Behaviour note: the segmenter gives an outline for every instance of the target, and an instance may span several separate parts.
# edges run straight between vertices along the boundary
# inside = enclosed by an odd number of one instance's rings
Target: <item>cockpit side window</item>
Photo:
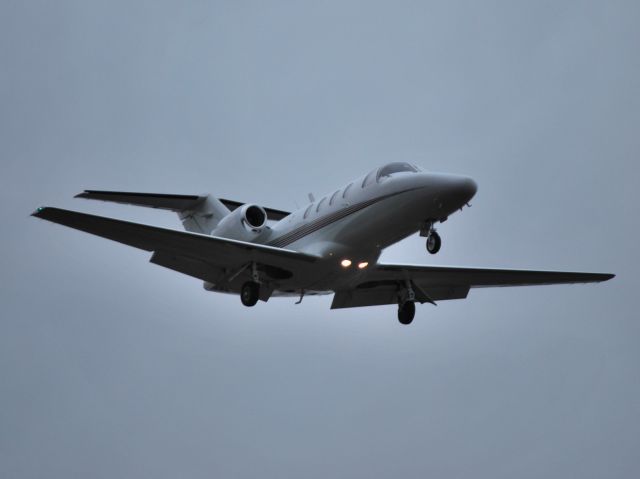
[[[383,178],[389,177],[393,174],[403,172],[407,172],[416,173],[420,170],[418,168],[408,163],[402,162],[395,162],[386,165],[380,168],[377,173],[377,181],[380,182]]]
[[[362,183],[361,187],[364,188],[373,182],[376,177],[376,170],[374,170],[368,174],[364,179]]]
[[[346,196],[350,188],[352,187],[353,183],[349,183],[344,189],[342,196],[342,198],[346,198]]]
[[[327,198],[325,195],[319,202],[316,208],[316,212],[319,212],[320,209],[324,202],[325,202]]]

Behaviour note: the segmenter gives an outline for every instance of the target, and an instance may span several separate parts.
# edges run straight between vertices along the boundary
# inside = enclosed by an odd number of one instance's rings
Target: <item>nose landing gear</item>
[[[440,250],[442,241],[434,226],[435,221],[426,221],[423,225],[420,231],[420,235],[427,238],[426,243],[426,247],[427,251],[431,254],[436,254]]]
[[[427,251],[431,254],[436,254],[440,250],[441,246],[441,239],[438,233],[434,230],[427,236],[426,247]]]

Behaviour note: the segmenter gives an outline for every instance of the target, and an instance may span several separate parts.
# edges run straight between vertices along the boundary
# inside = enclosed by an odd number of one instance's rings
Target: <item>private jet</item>
[[[150,262],[202,280],[205,291],[239,294],[242,304],[248,306],[280,296],[298,297],[298,304],[305,296],[333,294],[331,309],[392,304],[398,304],[398,319],[401,324],[409,324],[415,319],[415,302],[435,304],[439,301],[466,298],[471,288],[603,282],[613,278],[614,274],[459,267],[379,263],[378,259],[384,249],[416,233],[426,238],[426,252],[436,255],[443,243],[435,227],[466,206],[478,191],[474,180],[466,176],[429,172],[405,162],[394,162],[376,169],[317,200],[310,193],[308,205],[292,212],[206,195],[186,195],[86,190],[75,197],[169,210],[177,213],[186,232],[50,207],[37,208],[33,216],[151,252]]]

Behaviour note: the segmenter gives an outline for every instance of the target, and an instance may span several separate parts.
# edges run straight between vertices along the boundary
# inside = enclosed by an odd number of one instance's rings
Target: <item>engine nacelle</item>
[[[237,208],[221,220],[211,234],[216,236],[220,236],[245,241],[251,241],[257,236],[262,233],[267,223],[267,215],[264,209],[258,205],[246,204]]]

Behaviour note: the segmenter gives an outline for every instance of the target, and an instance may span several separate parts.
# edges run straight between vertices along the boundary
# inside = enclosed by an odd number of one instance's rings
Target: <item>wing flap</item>
[[[354,289],[343,291],[337,291],[334,296],[330,309],[337,309],[355,307],[383,305],[397,303],[397,297],[398,293],[397,288],[389,287],[379,287],[363,290]]]
[[[400,290],[401,282],[397,281],[391,281],[387,284],[377,285],[373,285],[365,283],[351,290],[339,291],[335,293],[331,308],[332,309],[379,305],[397,304]],[[416,301],[423,303],[425,302],[458,299],[463,299],[467,297],[469,290],[469,286],[446,286],[442,287],[434,287],[422,288],[428,297],[422,297],[421,291],[415,291],[416,295]]]
[[[155,251],[150,260],[151,263],[170,269],[174,271],[212,283],[216,283],[225,276],[223,269],[215,267],[209,263],[201,260],[189,257],[177,255],[176,254],[162,251]]]

